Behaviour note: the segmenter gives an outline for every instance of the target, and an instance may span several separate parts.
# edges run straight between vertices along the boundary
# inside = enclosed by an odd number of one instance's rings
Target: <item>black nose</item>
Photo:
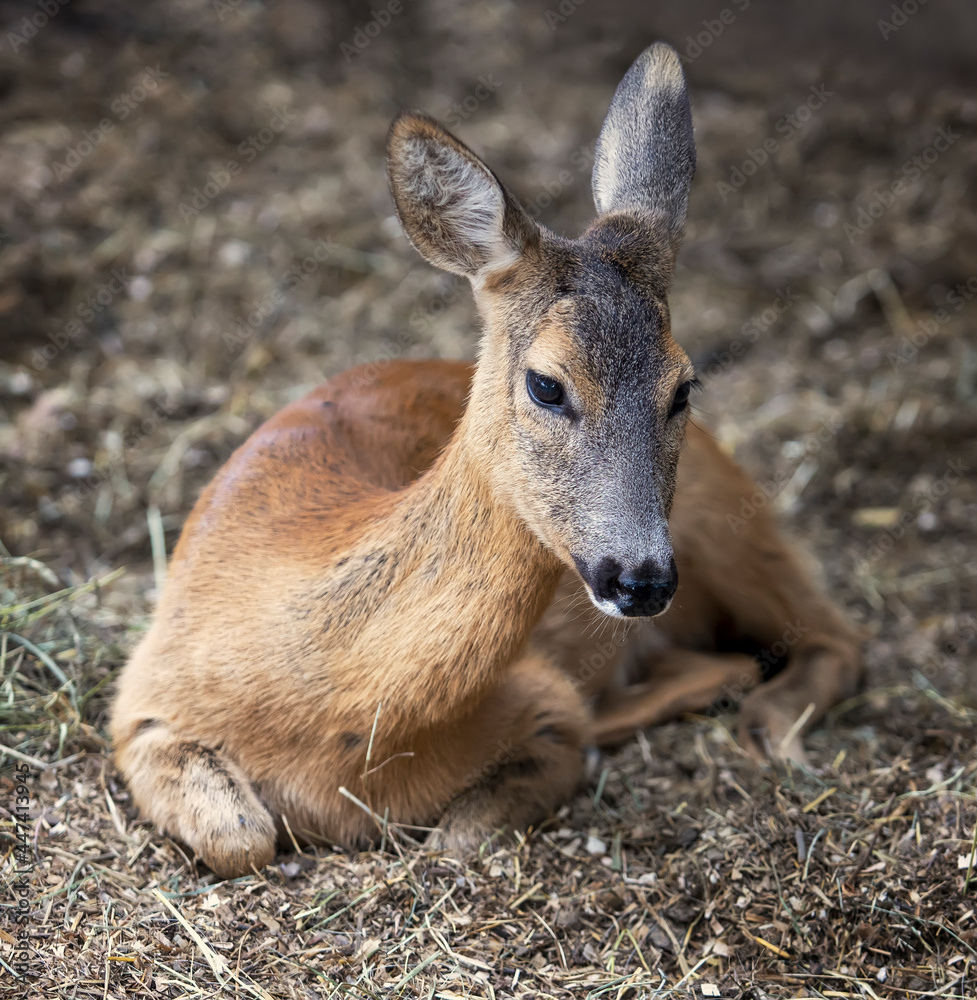
[[[624,567],[617,560],[605,558],[600,561],[590,579],[586,578],[599,600],[612,601],[623,615],[637,617],[649,617],[662,613],[667,607],[676,589],[678,581],[677,569],[673,557],[665,567],[652,560],[646,560],[635,567]]]

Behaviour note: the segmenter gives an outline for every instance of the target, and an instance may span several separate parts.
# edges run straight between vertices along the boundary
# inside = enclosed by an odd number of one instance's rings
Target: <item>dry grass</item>
[[[702,989],[715,984],[725,996],[945,996],[972,996],[967,973],[977,944],[973,899],[977,874],[959,866],[972,853],[975,822],[974,712],[945,700],[931,687],[876,690],[836,712],[836,726],[811,738],[812,771],[758,765],[737,749],[723,717],[694,719],[662,727],[602,763],[590,788],[520,844],[462,862],[430,853],[400,832],[387,852],[285,854],[265,872],[224,883],[197,869],[180,848],[135,818],[90,718],[102,716],[106,680],[121,654],[106,636],[123,628],[93,587],[46,595],[42,566],[8,565],[6,579],[31,599],[2,608],[2,722],[8,745],[33,767],[34,921],[39,996],[365,996],[710,996]]]
[[[335,54],[361,14],[301,1],[235,5],[226,17],[194,0],[136,8],[96,0],[67,6],[22,52],[0,51],[0,352],[0,538],[4,543],[0,600],[0,840],[5,888],[15,886],[13,764],[32,764],[29,834],[35,983],[0,972],[0,993],[18,997],[648,997],[853,997],[973,997],[975,791],[977,447],[977,298],[964,300],[904,363],[892,358],[977,270],[977,110],[966,86],[876,82],[859,60],[811,55],[776,73],[758,64],[747,12],[691,69],[700,157],[687,242],[671,302],[677,336],[698,361],[706,386],[697,414],[762,481],[789,474],[775,502],[790,527],[819,556],[829,588],[868,630],[866,691],[810,736],[810,773],[747,760],[729,736],[732,717],[691,718],[653,730],[601,764],[590,788],[518,846],[461,863],[429,853],[398,832],[386,852],[286,854],[263,873],[221,884],[134,815],[103,740],[111,681],[153,608],[161,564],[200,488],[259,420],[327,375],[357,361],[395,356],[472,356],[474,317],[464,289],[417,261],[391,222],[380,153],[388,120],[402,102],[445,116],[491,73],[497,91],[456,126],[529,204],[559,186],[542,219],[567,232],[588,220],[588,178],[570,156],[591,147],[614,82],[643,39],[629,22],[603,22],[586,6],[552,31],[539,8],[420,0],[347,66]],[[821,82],[837,95],[740,190],[724,199],[717,186]],[[864,234],[850,241],[843,228],[943,127],[960,137]],[[169,75],[68,177],[56,182],[51,167],[157,64]],[[43,367],[35,356],[116,269],[131,282]],[[322,239],[331,254],[240,342],[225,339]],[[234,182],[189,220],[178,207],[228,158],[242,160]],[[282,105],[296,110],[294,122],[251,163],[238,146]],[[3,897],[0,960],[10,959],[13,908]],[[734,73],[719,48],[747,53]],[[652,39],[656,14],[634,10]],[[764,318],[788,288],[790,308]]]

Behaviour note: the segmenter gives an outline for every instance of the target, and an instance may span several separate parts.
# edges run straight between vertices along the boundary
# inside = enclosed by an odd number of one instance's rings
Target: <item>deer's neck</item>
[[[350,585],[336,591],[341,601],[357,600],[358,628],[348,655],[354,691],[381,693],[384,717],[398,716],[411,726],[430,724],[452,713],[500,678],[551,600],[563,567],[491,488],[484,464],[490,459],[491,439],[472,417],[470,408],[436,465],[406,489],[392,496],[385,512],[359,549]],[[372,712],[376,704],[359,706]]]

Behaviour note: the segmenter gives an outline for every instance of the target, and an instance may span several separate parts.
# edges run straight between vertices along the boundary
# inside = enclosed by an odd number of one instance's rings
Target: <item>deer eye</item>
[[[565,397],[564,389],[560,382],[534,371],[530,370],[527,373],[527,390],[530,397],[536,404],[550,408],[560,407],[564,403]]]
[[[674,416],[683,411],[687,408],[689,399],[692,389],[698,385],[697,380],[691,380],[683,383],[677,388],[671,407],[670,416]]]

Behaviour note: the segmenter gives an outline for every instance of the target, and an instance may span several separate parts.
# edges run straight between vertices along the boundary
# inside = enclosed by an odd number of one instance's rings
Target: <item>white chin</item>
[[[609,617],[618,618],[623,618],[627,617],[619,609],[615,603],[609,600],[598,600],[588,587],[587,592],[590,599],[596,608]]]

